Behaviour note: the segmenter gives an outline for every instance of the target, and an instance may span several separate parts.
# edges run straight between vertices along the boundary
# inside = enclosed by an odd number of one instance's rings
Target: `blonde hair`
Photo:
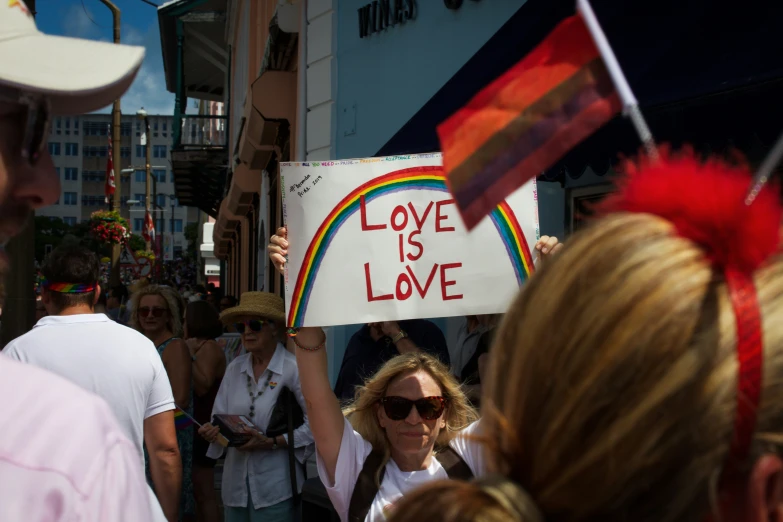
[[[166,303],[167,308],[169,312],[169,318],[168,325],[170,330],[175,337],[183,337],[183,326],[182,322],[183,312],[181,308],[181,302],[177,294],[171,288],[158,285],[150,284],[133,293],[131,298],[132,304],[132,312],[130,322],[130,326],[138,331],[143,333],[138,316],[138,311],[141,300],[144,296],[155,295],[161,296]]]
[[[508,310],[492,347],[489,378],[485,384],[483,429],[489,444],[487,458],[489,471],[501,474],[526,491],[545,518],[567,521],[693,522],[714,510],[717,484],[728,458],[736,412],[738,371],[734,314],[722,273],[714,270],[699,245],[676,235],[671,222],[646,214],[619,213],[604,217],[576,235],[557,257],[537,272]],[[783,264],[778,257],[754,274],[762,318],[764,355],[762,393],[751,456],[741,466],[746,472],[757,458],[783,442]],[[413,493],[400,504],[396,521],[417,519],[424,509],[453,513],[437,519],[450,522],[513,520],[507,516],[469,518],[477,504],[498,506],[489,496],[440,494]],[[430,490],[459,487],[432,484]]]
[[[445,448],[458,432],[478,419],[478,415],[463,392],[459,384],[446,367],[436,358],[423,352],[416,352],[399,355],[389,360],[371,377],[362,386],[357,388],[354,401],[342,411],[357,432],[377,450],[384,452],[383,465],[387,463],[390,457],[390,444],[385,431],[379,424],[376,412],[379,402],[385,395],[390,384],[399,377],[418,372],[425,372],[433,378],[441,389],[441,394],[448,402],[444,413],[446,425],[440,432],[435,444],[435,451]]]

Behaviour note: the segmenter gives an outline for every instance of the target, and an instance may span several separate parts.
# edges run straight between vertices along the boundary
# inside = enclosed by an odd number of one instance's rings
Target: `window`
[[[141,133],[141,126],[140,122],[136,122],[136,136],[139,137]]]
[[[157,233],[160,233],[166,230],[165,227],[165,219],[161,218],[160,218],[156,220],[156,222],[155,229]]]
[[[78,143],[65,143],[65,155],[68,156],[78,156]],[[70,120],[65,120],[68,121]]]
[[[61,134],[62,120],[62,119],[58,117],[56,120],[56,134],[59,135]]]
[[[183,221],[180,219],[175,219],[174,222],[174,232],[177,233],[182,233],[183,231]]]
[[[166,181],[166,172],[167,171],[163,170],[156,169],[152,171],[152,175],[154,176],[158,183],[165,183]]]
[[[166,195],[164,194],[157,194],[157,198],[156,202],[157,206],[163,208],[166,204]]]
[[[153,125],[153,137],[158,137],[159,124],[156,120]]]
[[[74,117],[73,120],[74,123],[73,128],[74,129],[73,131],[74,135],[79,135],[79,121],[78,117]]]
[[[83,153],[85,157],[106,157],[108,154],[108,146],[97,147],[99,146],[85,146],[83,149]]]
[[[130,158],[131,156],[131,148],[129,147],[121,147],[120,152],[121,159],[122,158]]]
[[[61,155],[60,154],[60,143],[49,142],[48,146],[50,155],[55,156]]]
[[[55,167],[55,169],[58,179],[60,178],[60,167]]]
[[[136,157],[141,158],[146,157],[146,145],[136,145]]]
[[[145,183],[146,181],[146,171],[144,170],[136,170],[135,173],[135,181],[138,182]]]
[[[167,122],[164,121],[162,124],[162,131],[165,132],[167,131]]]
[[[121,127],[120,132],[121,136],[130,136],[131,134],[131,123],[129,122],[124,122],[126,123],[121,123]]]
[[[134,218],[133,225],[133,230],[136,232],[142,232],[143,226],[143,218]]]
[[[75,226],[77,223],[77,217],[67,216],[62,218],[62,219],[65,223],[66,224],[70,226]]]
[[[77,205],[77,193],[75,192],[65,192],[64,195],[64,204],[67,205]]]
[[[70,118],[65,118],[65,127],[66,129],[70,129],[70,122],[71,124]]]
[[[138,193],[136,194],[135,195],[134,200],[139,201],[142,205],[144,204],[146,199],[145,194],[142,194]]]
[[[171,183],[173,183],[175,182],[175,178],[174,173],[172,170],[170,173],[170,179]]]
[[[93,121],[93,122],[84,121],[83,124],[84,136],[107,136],[111,135],[111,124],[109,123],[97,122]],[[121,133],[122,131],[122,125],[121,127]]]
[[[166,145],[153,145],[153,157],[158,158],[166,158],[167,154]]]
[[[78,179],[78,168],[67,168],[67,166],[64,170],[65,178],[63,178],[67,181],[77,181]]]

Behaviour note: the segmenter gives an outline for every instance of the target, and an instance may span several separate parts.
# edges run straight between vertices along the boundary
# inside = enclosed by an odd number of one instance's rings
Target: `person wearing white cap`
[[[123,433],[107,404],[98,397],[57,376],[29,365],[19,364],[0,353],[0,417],[6,420],[0,447],[0,521],[134,521],[161,520],[162,511],[147,487],[137,450]],[[53,204],[59,197],[60,183],[45,147],[51,114],[80,114],[103,108],[127,90],[141,65],[144,49],[44,35],[37,30],[31,14],[22,0],[0,0],[0,276],[5,276],[10,265],[3,246],[22,229],[32,210]]]

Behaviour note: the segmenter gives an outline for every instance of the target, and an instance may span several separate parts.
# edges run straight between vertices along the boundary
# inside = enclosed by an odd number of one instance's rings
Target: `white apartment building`
[[[88,219],[93,211],[108,208],[104,194],[111,114],[91,114],[74,117],[59,117],[54,119],[50,133],[49,149],[62,186],[61,196],[55,205],[39,210],[36,214],[59,218],[72,225]],[[156,224],[156,233],[162,237],[165,260],[178,257],[187,247],[184,231],[187,224],[199,222],[199,210],[180,205],[174,194],[174,178],[170,160],[170,151],[173,141],[172,116],[149,115],[152,176],[154,180],[150,188],[152,213]],[[128,220],[134,234],[141,234],[143,225],[146,185],[145,173],[146,149],[141,143],[145,124],[134,115],[123,115],[121,122],[121,141],[119,145],[121,154],[121,167],[115,166],[115,178],[121,188],[121,215]],[[134,172],[122,174],[122,184],[119,183],[119,171],[130,169]]]

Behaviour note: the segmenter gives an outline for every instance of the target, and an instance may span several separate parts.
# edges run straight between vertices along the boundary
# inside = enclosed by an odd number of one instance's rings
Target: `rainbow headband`
[[[86,293],[95,291],[97,283],[87,284],[64,283],[58,282],[50,282],[43,278],[42,285],[46,290],[62,293]]]

